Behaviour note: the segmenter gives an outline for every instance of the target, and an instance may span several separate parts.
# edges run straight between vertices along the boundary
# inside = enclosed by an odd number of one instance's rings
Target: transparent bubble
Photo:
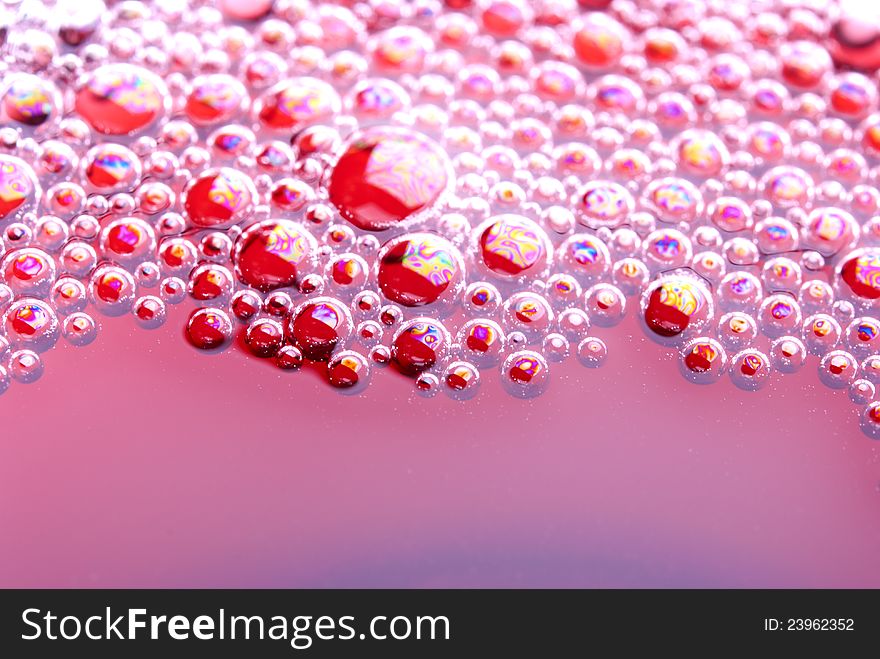
[[[731,359],[729,372],[731,380],[737,387],[747,391],[755,391],[764,387],[768,382],[771,370],[771,365],[767,356],[758,350],[752,348],[748,348],[739,352]]]
[[[803,366],[806,360],[806,349],[802,341],[796,337],[792,336],[782,336],[773,341],[771,345],[769,354],[773,368],[782,373],[789,374],[799,371]]]
[[[758,321],[762,333],[771,338],[776,338],[783,335],[790,334],[795,331],[801,326],[802,315],[798,304],[792,296],[782,293],[767,296],[761,303],[758,314]]]
[[[368,384],[371,372],[370,361],[364,356],[357,352],[349,350],[343,350],[330,359],[327,366],[327,374],[328,382],[335,388],[346,394],[356,394],[361,392]]]
[[[65,339],[74,346],[84,346],[93,342],[97,336],[98,330],[97,324],[93,318],[89,314],[78,311],[70,314],[64,319],[62,327],[62,332]]]
[[[743,312],[736,311],[725,314],[718,321],[718,336],[722,344],[728,348],[736,350],[750,345],[756,337],[758,333],[757,323],[753,317]]]
[[[727,356],[723,347],[717,340],[706,337],[701,337],[689,341],[680,351],[680,369],[685,378],[699,384],[707,384],[718,381],[725,372],[727,362]]]
[[[456,400],[468,400],[474,397],[478,391],[481,383],[481,376],[477,367],[469,362],[463,361],[454,361],[447,366],[444,371],[443,378],[446,393],[452,398]]]
[[[857,379],[849,386],[848,395],[851,401],[860,405],[864,405],[871,402],[874,398],[876,391],[876,387],[870,380],[864,379]]]
[[[861,317],[853,320],[847,327],[844,334],[846,348],[858,357],[863,358],[877,352],[880,345],[880,321],[873,317]]]
[[[549,385],[550,375],[548,363],[543,356],[536,352],[528,350],[520,350],[509,355],[504,361],[501,367],[501,380],[505,390],[512,395],[521,398],[531,398],[544,392]]]
[[[424,398],[430,398],[435,396],[440,390],[441,385],[438,376],[429,372],[425,372],[418,375],[415,380],[414,383],[417,394]]]
[[[35,382],[42,376],[44,369],[43,363],[37,353],[32,350],[26,349],[15,351],[10,357],[8,368],[8,372],[11,377],[21,383],[28,384]]]
[[[589,368],[596,368],[602,365],[607,358],[607,347],[604,341],[596,337],[586,337],[577,345],[577,357],[581,364]]]
[[[146,295],[137,299],[132,306],[132,313],[138,325],[146,329],[154,329],[163,325],[166,319],[166,305],[159,297],[152,295]]]
[[[828,387],[836,389],[848,388],[856,378],[858,370],[858,362],[852,354],[842,350],[833,350],[825,355],[819,363],[818,370],[820,381]]]
[[[623,293],[612,284],[597,284],[589,289],[584,296],[584,306],[592,323],[600,327],[613,327],[622,321],[625,315],[626,305],[626,299]]]

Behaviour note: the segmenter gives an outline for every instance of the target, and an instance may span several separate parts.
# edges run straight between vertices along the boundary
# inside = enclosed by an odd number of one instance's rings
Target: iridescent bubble
[[[302,226],[292,221],[276,219],[260,222],[249,226],[236,241],[233,257],[236,274],[241,281],[263,292],[295,285],[303,268],[307,267],[317,248],[317,244],[313,236]]]
[[[297,131],[312,123],[323,120],[338,114],[341,109],[341,100],[335,90],[325,82],[312,77],[296,77],[281,81],[258,97],[254,103],[254,115],[263,127],[271,130],[292,132]]]
[[[37,76],[28,74],[15,74],[6,76],[0,95],[0,118],[4,121],[11,121],[27,127],[38,127],[57,117],[62,106],[60,95],[54,84]]]
[[[155,253],[156,247],[155,233],[150,225],[138,218],[129,217],[111,222],[102,230],[100,242],[103,252],[110,258],[122,264],[133,264],[144,260]]]
[[[652,232],[645,237],[642,247],[644,261],[653,270],[668,270],[684,266],[692,262],[693,254],[690,240],[681,232],[674,229],[661,229]]]
[[[856,378],[858,370],[858,363],[854,356],[848,352],[841,350],[835,350],[826,354],[821,360],[818,367],[819,379],[828,387],[836,389],[848,388]]]
[[[417,220],[419,216],[435,208],[454,177],[448,156],[435,142],[417,132],[405,128],[375,127],[361,131],[350,137],[330,176],[327,190],[331,201],[343,217],[356,227],[368,231],[384,231],[405,220]]]
[[[406,234],[394,239],[384,245],[378,255],[376,273],[379,288],[387,299],[408,307],[421,306],[437,302],[443,298],[450,300],[461,292],[464,267],[460,254],[454,246],[442,237],[428,233]]]
[[[858,225],[850,213],[837,208],[827,207],[814,209],[810,214],[804,232],[804,243],[827,257],[837,253],[841,250],[854,245],[858,235]]]
[[[769,378],[771,370],[770,361],[766,355],[758,350],[749,348],[739,352],[732,358],[729,372],[731,380],[737,387],[749,391],[755,391],[765,386]]]
[[[807,354],[806,349],[802,341],[794,336],[786,335],[775,339],[771,345],[770,350],[770,357],[773,368],[783,373],[788,374],[794,373],[800,370],[805,363]]]
[[[504,387],[511,395],[521,398],[528,398],[536,396],[543,392],[549,384],[550,373],[548,364],[542,355],[536,352],[527,350],[522,350],[513,353],[506,358],[501,367],[501,380]]]
[[[746,310],[753,309],[761,299],[763,294],[761,282],[758,278],[746,271],[735,271],[726,275],[718,286],[717,293],[719,304],[724,309],[739,309]]]
[[[353,321],[346,305],[333,297],[317,297],[307,301],[296,308],[289,319],[286,329],[287,338],[299,347],[305,357],[315,360],[324,361],[328,360],[334,352],[343,346],[353,331]]]
[[[667,222],[693,222],[703,210],[703,198],[699,190],[691,183],[685,179],[669,177],[652,181],[646,188],[644,194],[644,201],[657,215],[658,219]]]
[[[862,357],[878,352],[878,346],[880,346],[880,321],[873,317],[860,317],[853,320],[846,328],[845,335],[846,346],[855,356]]]
[[[762,333],[771,338],[776,338],[780,336],[790,334],[800,326],[802,317],[799,306],[793,297],[787,294],[780,293],[771,295],[765,298],[760,306],[758,315],[759,323]]]
[[[806,345],[811,354],[824,355],[839,342],[842,332],[841,327],[837,320],[825,313],[820,313],[809,317],[804,321],[802,332]]]
[[[845,286],[848,293],[857,298],[870,301],[880,298],[880,249],[870,248],[855,251],[846,256],[842,261],[837,270],[837,279]]]
[[[580,299],[582,292],[581,287],[575,278],[568,274],[560,273],[550,277],[547,281],[544,291],[544,295],[554,308],[564,307],[575,303]]]
[[[492,217],[477,228],[475,232],[478,237],[478,248],[482,263],[489,272],[495,275],[507,278],[514,278],[524,276],[537,276],[544,271],[552,254],[552,246],[544,231],[533,221],[523,216],[508,214]]]
[[[702,283],[692,277],[671,275],[661,278],[651,284],[642,296],[641,303],[644,322],[653,335],[664,340],[677,340],[687,334],[698,332],[710,323],[714,316],[714,306],[711,296]]]
[[[682,348],[680,364],[682,374],[690,381],[700,384],[707,384],[718,381],[725,371],[727,360],[726,352],[722,346],[717,340],[706,337],[700,337],[690,341]]]
[[[24,161],[16,157],[5,155],[0,155],[0,220],[14,220],[34,205],[41,195],[41,190],[33,169]]]
[[[630,192],[619,184],[608,181],[597,180],[589,183],[582,187],[573,198],[572,202],[578,221],[587,226],[595,228],[602,226],[612,227],[617,226],[624,222],[633,211],[635,203]]]
[[[228,74],[218,73],[196,77],[193,81],[186,102],[184,110],[189,120],[195,124],[201,126],[211,125],[230,120],[245,109],[249,101],[246,89],[242,83]]]
[[[135,301],[132,307],[132,314],[140,326],[150,330],[159,327],[164,324],[166,317],[166,307],[164,301],[157,297],[152,295],[147,295],[139,298]]]
[[[195,347],[202,350],[212,350],[222,348],[231,341],[233,333],[233,326],[232,322],[223,310],[216,308],[203,308],[194,310],[191,314],[187,323],[185,331],[188,341]]]
[[[330,359],[327,366],[327,375],[329,383],[335,388],[349,394],[359,393],[367,386],[371,370],[369,359],[357,352],[349,350],[343,350]]]
[[[568,238],[559,248],[557,252],[561,265],[584,282],[594,280],[605,274],[610,266],[610,255],[607,247],[601,240],[591,234],[577,234]]]
[[[807,205],[813,196],[814,181],[809,174],[800,168],[788,166],[780,166],[770,170],[760,179],[759,188],[763,196],[781,208],[800,207]]]
[[[506,343],[505,333],[495,321],[484,318],[479,318],[467,322],[460,328],[456,340],[467,359],[480,366],[487,366],[497,363],[504,351]]]
[[[691,129],[683,132],[675,139],[673,147],[677,154],[679,167],[689,174],[701,177],[710,177],[718,175],[728,164],[730,157],[728,150],[721,140],[712,132],[700,129]]]
[[[623,293],[612,284],[602,283],[593,286],[584,295],[584,306],[592,323],[600,327],[612,327],[620,323],[625,316],[626,304],[626,299]]]
[[[443,380],[446,386],[446,391],[454,400],[468,400],[474,397],[478,391],[481,381],[480,373],[476,366],[466,361],[454,361],[448,365],[444,371]]]
[[[53,346],[59,335],[59,325],[57,317],[49,305],[42,301],[34,298],[22,298],[10,304],[3,315],[3,326],[6,336],[13,347],[28,348],[41,352]]]
[[[602,365],[607,358],[607,347],[604,341],[596,337],[586,337],[577,345],[577,356],[580,363],[589,368],[596,368]]]
[[[164,83],[155,75],[143,68],[129,64],[115,63],[101,66],[89,74],[76,92],[75,107],[78,114],[84,119],[100,134],[121,136],[134,134],[142,131],[164,116],[170,103],[170,97]]]
[[[531,336],[544,335],[551,326],[554,320],[554,313],[549,303],[540,295],[525,290],[514,294],[505,301],[503,307],[503,313],[506,324],[509,328],[521,331]]]
[[[83,160],[84,174],[87,181],[93,188],[104,194],[113,192],[130,191],[136,187],[140,181],[142,173],[142,165],[135,153],[121,145],[113,143],[102,143],[89,150]]]
[[[45,293],[55,280],[56,274],[55,260],[41,249],[33,248],[24,248],[8,252],[0,265],[6,282],[15,294],[32,294],[41,295]]]
[[[721,341],[727,348],[734,349],[739,349],[750,345],[757,336],[758,332],[757,324],[753,317],[740,311],[734,311],[724,315],[719,319],[718,328],[719,337]]]
[[[643,262],[634,258],[624,258],[614,264],[613,269],[613,282],[625,295],[633,295],[642,290],[649,280],[650,274],[647,268]]]
[[[250,217],[258,194],[251,179],[245,174],[234,169],[224,167],[207,171],[189,183],[183,193],[182,202],[190,222],[200,228],[222,228],[241,223]]]
[[[96,269],[90,280],[89,287],[91,300],[97,309],[106,315],[113,316],[125,314],[130,310],[135,294],[136,285],[131,274],[118,266],[110,265],[103,265]]]

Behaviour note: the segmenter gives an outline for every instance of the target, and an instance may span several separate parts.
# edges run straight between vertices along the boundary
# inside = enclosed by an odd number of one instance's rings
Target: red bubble
[[[319,298],[308,303],[299,309],[289,321],[287,329],[288,335],[300,348],[305,356],[310,359],[322,361],[328,360],[336,348],[347,338],[351,331],[351,318],[346,308],[339,302],[331,298]]]
[[[232,323],[226,314],[222,310],[214,308],[206,308],[193,311],[186,326],[186,336],[190,343],[197,348],[204,350],[214,349],[222,346],[231,339],[232,331]]]
[[[303,228],[293,222],[285,220],[269,220],[249,226],[237,241],[233,258],[237,276],[243,282],[263,292],[295,285],[301,268],[315,248],[314,238]]]

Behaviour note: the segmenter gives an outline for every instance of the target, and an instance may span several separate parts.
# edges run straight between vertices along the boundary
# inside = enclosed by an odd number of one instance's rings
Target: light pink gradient
[[[880,444],[863,436],[846,395],[819,386],[813,360],[798,376],[778,377],[764,392],[743,393],[726,382],[704,388],[683,381],[668,351],[646,340],[630,316],[625,326],[600,334],[609,342],[609,362],[599,370],[586,370],[573,360],[553,367],[551,390],[534,401],[516,401],[503,392],[491,372],[475,400],[460,404],[441,394],[427,401],[414,395],[411,383],[390,372],[376,372],[366,393],[352,398],[336,394],[313,373],[283,373],[235,348],[216,356],[198,354],[181,340],[184,310],[178,309],[163,330],[136,330],[129,318],[106,320],[96,343],[82,350],[63,345],[45,355],[46,374],[36,385],[13,385],[0,399],[4,419],[0,436],[0,586],[404,587],[417,586],[709,586],[880,587]]]

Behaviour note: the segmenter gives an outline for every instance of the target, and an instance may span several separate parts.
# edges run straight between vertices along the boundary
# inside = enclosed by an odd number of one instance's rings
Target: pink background
[[[723,383],[702,388],[684,381],[668,351],[646,340],[633,322],[601,334],[609,342],[609,363],[590,371],[573,360],[555,366],[550,391],[534,401],[519,401],[504,393],[490,372],[478,397],[463,404],[441,395],[427,401],[412,394],[412,384],[389,372],[376,372],[369,390],[357,397],[339,396],[312,373],[283,373],[235,348],[217,356],[198,354],[180,339],[185,310],[175,308],[166,327],[153,332],[137,329],[129,318],[105,320],[98,340],[86,349],[61,345],[44,355],[47,373],[34,385],[13,384],[0,400],[3,417],[0,435],[0,586],[406,587],[415,586],[709,586],[880,587],[880,444],[863,437],[846,394],[819,386],[813,360],[801,374],[775,379],[765,391],[749,395]]]

